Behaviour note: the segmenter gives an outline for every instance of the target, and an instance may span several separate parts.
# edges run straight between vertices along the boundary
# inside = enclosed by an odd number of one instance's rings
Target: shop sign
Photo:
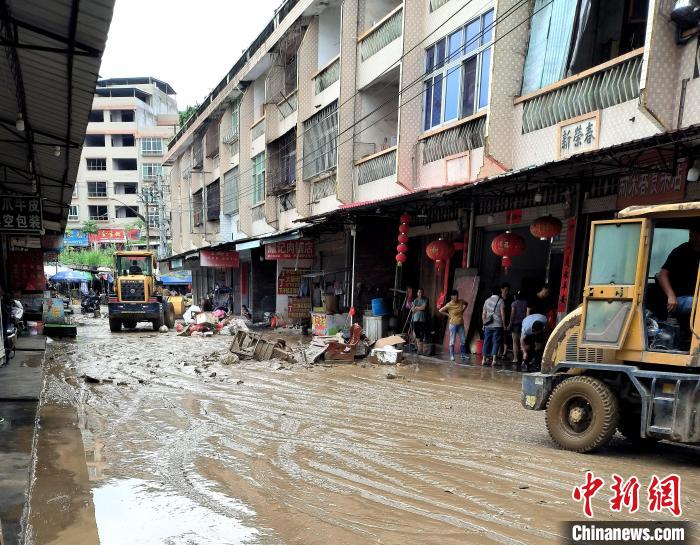
[[[277,293],[280,295],[298,295],[301,284],[303,275],[308,273],[309,269],[282,268],[279,274],[278,278]]]
[[[684,200],[685,194],[685,188],[688,166],[687,159],[678,160],[675,176],[668,172],[634,174],[621,177],[619,181],[616,208],[621,209],[633,205],[648,205],[669,202],[680,202]]]
[[[563,256],[562,272],[560,286],[560,290],[557,309],[557,313],[565,313],[567,309],[569,294],[571,275],[571,268],[575,241],[576,223],[576,218],[572,217],[567,220],[566,229],[566,241]]]
[[[287,313],[290,319],[303,319],[309,317],[311,306],[311,299],[308,297],[289,297]]]
[[[126,235],[124,229],[120,228],[104,228],[98,230],[98,233],[94,237],[94,241],[100,243],[126,243]]]
[[[70,232],[65,235],[64,239],[64,243],[66,246],[87,247],[89,246],[88,234],[83,232],[79,229],[71,229]]]
[[[328,329],[327,316],[325,313],[312,313],[312,335],[326,335]]]
[[[5,195],[0,197],[0,231],[27,232],[40,232],[43,231],[41,198],[33,196],[13,196]]]
[[[265,257],[267,260],[290,259],[313,259],[314,255],[314,240],[301,240],[278,242],[265,245]]]
[[[239,268],[239,254],[235,251],[226,251],[222,250],[218,251],[214,250],[200,250],[200,266],[205,267],[230,268]]]
[[[576,154],[594,150],[599,148],[600,116],[600,112],[596,111],[590,113],[560,122],[557,126],[558,148],[558,158],[562,159]]]
[[[44,272],[44,254],[42,250],[30,250],[28,251],[13,251],[9,252],[8,262],[10,269],[10,275],[11,285],[16,289],[27,291],[44,290],[46,287],[46,280]]]

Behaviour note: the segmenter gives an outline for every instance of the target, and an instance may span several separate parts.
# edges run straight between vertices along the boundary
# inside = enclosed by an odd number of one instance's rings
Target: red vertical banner
[[[240,273],[241,277],[240,279],[241,295],[248,295],[248,282],[249,262],[240,262]]]
[[[557,313],[565,313],[567,309],[570,285],[571,277],[571,267],[574,249],[576,230],[576,218],[572,217],[566,220],[566,239],[563,257],[562,272],[558,302]]]
[[[29,250],[27,251],[11,251],[8,257],[10,284],[14,289],[25,291],[31,291],[44,290],[46,287],[46,279],[44,273],[44,255],[42,250]]]

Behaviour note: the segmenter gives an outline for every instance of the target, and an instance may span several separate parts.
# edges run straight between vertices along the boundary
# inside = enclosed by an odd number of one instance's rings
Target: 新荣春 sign
[[[313,259],[314,255],[314,242],[311,240],[303,240],[298,240],[278,242],[265,245],[265,259],[269,260],[290,259]]]
[[[27,232],[41,232],[43,229],[41,199],[37,196],[20,196],[2,195],[0,198],[0,231]]]
[[[600,114],[599,110],[560,122],[557,126],[558,144],[558,155],[559,159],[565,158],[580,153],[599,148]]]
[[[220,251],[212,250],[200,250],[200,266],[205,267],[230,268],[239,268],[239,255],[237,251],[219,250]]]

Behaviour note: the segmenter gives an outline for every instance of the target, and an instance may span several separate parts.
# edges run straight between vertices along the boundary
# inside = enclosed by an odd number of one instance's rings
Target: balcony
[[[313,78],[315,93],[316,95],[320,94],[327,89],[334,83],[338,81],[340,76],[340,56],[337,56],[326,65],[319,70]]]
[[[298,98],[296,90],[295,90],[281,101],[277,105],[280,118],[280,122],[285,119],[297,111],[298,103]]]
[[[181,166],[182,178],[187,180],[191,178],[192,172],[192,161],[191,156],[188,154],[182,158]]]
[[[159,149],[142,149],[141,151],[141,155],[144,156],[162,156],[164,153],[162,149],[158,150]]]
[[[222,139],[223,143],[227,145],[231,145],[238,141],[239,135],[239,129],[237,124],[231,126],[228,131],[224,133]]]
[[[378,180],[392,176],[396,174],[396,168],[397,146],[392,147],[381,151],[365,158],[357,162],[355,167],[356,173],[357,185],[363,185]]]
[[[201,139],[198,144],[196,142],[192,151],[192,169],[200,169],[203,165],[203,161],[204,157],[202,144]]]
[[[381,20],[358,38],[360,53],[360,57],[363,62],[376,54],[402,35],[403,19],[403,6],[399,5],[390,12]]]
[[[486,117],[485,112],[481,112],[446,127],[441,127],[425,134],[420,139],[423,145],[422,154],[423,165],[429,163],[470,150],[483,147],[485,139]]]
[[[252,125],[250,130],[251,134],[251,142],[253,142],[259,138],[264,136],[266,128],[265,117],[262,117]]]
[[[514,104],[523,104],[523,133],[527,133],[557,124],[562,121],[638,98],[640,93],[639,85],[641,76],[643,47],[533,92],[515,99]]]

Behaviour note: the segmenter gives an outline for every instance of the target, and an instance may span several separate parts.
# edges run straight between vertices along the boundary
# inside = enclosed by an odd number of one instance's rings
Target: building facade
[[[363,307],[378,292],[400,304],[395,292],[409,284],[427,286],[434,302],[444,296],[448,285],[467,284],[466,277],[478,276],[473,292],[477,306],[488,282],[505,280],[532,289],[545,281],[551,282],[561,313],[577,303],[585,239],[591,220],[612,216],[627,204],[683,200],[697,196],[697,183],[685,174],[696,159],[694,125],[700,121],[696,31],[672,18],[671,5],[666,1],[474,0],[343,0],[288,0],[169,145],[164,164],[171,166],[173,252],[176,265],[192,268],[199,295],[221,285],[231,286],[236,301],[256,307],[256,282],[269,296],[264,310],[284,315],[290,300],[280,297],[280,276],[287,267],[303,268],[313,287],[342,294],[336,303],[346,309],[361,298]],[[493,240],[505,231],[518,233],[528,246],[507,268],[491,250]],[[268,247],[299,238],[315,241],[309,262],[269,257]],[[439,279],[424,249],[438,238],[449,240],[456,256]],[[240,267],[226,271],[202,265],[201,252],[237,251]],[[531,224],[550,215],[562,224],[555,236],[543,241],[529,233]],[[407,257],[397,257],[397,229],[403,212],[411,215]]]
[[[146,235],[150,237],[149,246],[160,245],[160,231],[164,224],[170,204],[162,161],[169,140],[175,133],[178,122],[178,111],[173,89],[166,83],[151,77],[99,79],[93,100],[73,196],[69,211],[67,229],[79,230],[88,222],[93,222],[99,231],[92,236],[95,243],[123,243],[127,236],[146,247]]]

